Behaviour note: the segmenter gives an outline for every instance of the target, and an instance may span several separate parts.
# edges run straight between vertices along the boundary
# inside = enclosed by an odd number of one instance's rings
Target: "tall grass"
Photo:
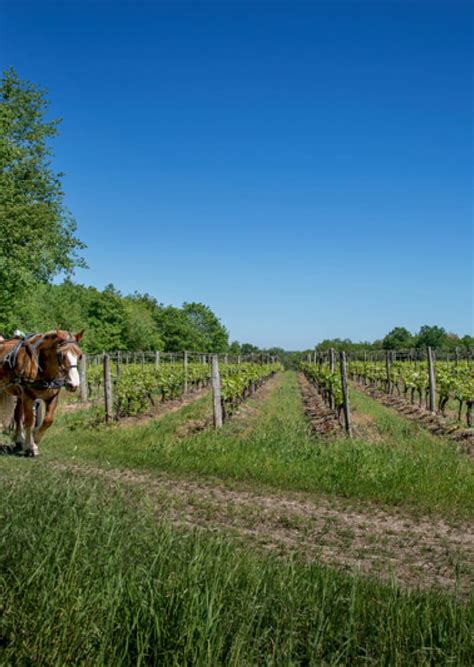
[[[119,466],[165,470],[181,474],[195,473],[279,489],[331,494],[403,507],[412,511],[431,512],[447,516],[472,517],[474,512],[474,466],[468,458],[458,453],[452,444],[432,436],[421,428],[365,396],[353,394],[354,408],[371,414],[380,436],[378,443],[343,439],[328,444],[311,437],[303,411],[294,373],[285,373],[280,385],[259,408],[258,419],[254,416],[248,429],[244,431],[240,422],[230,420],[219,433],[208,430],[184,437],[179,434],[183,422],[200,414],[207,408],[206,398],[158,421],[142,427],[70,431],[66,428],[59,428],[45,441],[42,449],[47,455],[93,461]]]
[[[381,664],[389,665],[470,664],[474,649],[468,627],[473,605],[436,592],[403,592],[395,587],[352,577],[322,567],[258,555],[246,549],[203,532],[183,532],[156,521],[156,508],[135,507],[102,483],[62,475],[38,466],[26,466],[21,462],[0,460],[0,664],[64,666],[69,665],[264,665]]]

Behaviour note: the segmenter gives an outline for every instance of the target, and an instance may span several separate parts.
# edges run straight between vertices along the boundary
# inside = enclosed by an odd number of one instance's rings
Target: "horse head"
[[[42,366],[44,376],[56,378],[61,377],[65,378],[65,385],[67,390],[74,391],[80,386],[80,379],[78,369],[78,363],[82,356],[82,352],[78,344],[84,334],[84,330],[74,334],[63,330],[57,329],[43,335],[42,339],[38,347],[41,357],[40,365]]]

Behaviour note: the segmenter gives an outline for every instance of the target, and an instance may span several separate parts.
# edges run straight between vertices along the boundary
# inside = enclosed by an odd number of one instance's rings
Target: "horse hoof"
[[[39,455],[39,451],[38,448],[35,447],[35,448],[26,449],[25,452],[25,456],[30,457],[36,457]]]

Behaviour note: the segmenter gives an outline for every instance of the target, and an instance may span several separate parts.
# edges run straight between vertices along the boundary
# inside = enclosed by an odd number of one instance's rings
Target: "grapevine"
[[[385,361],[350,361],[349,370],[352,379],[389,391],[389,387],[393,388],[398,394],[410,399],[413,404],[417,398],[420,405],[428,404],[429,383],[427,362],[397,361],[390,364],[390,379]],[[458,402],[458,420],[462,419],[463,408],[466,408],[465,416],[468,427],[473,425],[474,385],[474,374],[469,363],[465,362],[438,361],[435,365],[435,378],[439,412],[445,417],[447,406],[450,400]]]

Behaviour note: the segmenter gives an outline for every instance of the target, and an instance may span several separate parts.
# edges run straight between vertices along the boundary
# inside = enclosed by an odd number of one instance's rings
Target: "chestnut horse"
[[[39,453],[37,445],[54,420],[54,415],[57,407],[60,390],[64,385],[68,391],[76,391],[80,383],[78,368],[78,363],[82,355],[78,343],[83,335],[83,331],[74,334],[61,330],[56,330],[42,334],[38,334],[28,337],[28,341],[38,357],[38,369],[35,379],[22,378],[6,391],[18,398],[14,413],[15,431],[14,440],[17,449],[21,449],[26,455],[35,456]],[[34,432],[35,416],[34,404],[37,399],[42,399],[46,407],[45,416],[40,426]]]

